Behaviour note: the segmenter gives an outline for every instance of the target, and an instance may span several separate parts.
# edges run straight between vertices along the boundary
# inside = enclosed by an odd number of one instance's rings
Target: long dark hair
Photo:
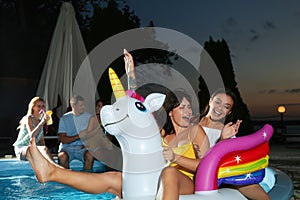
[[[184,90],[176,89],[178,90],[168,92],[166,95],[166,97],[162,108],[155,113],[154,114],[160,128],[163,128],[165,132],[165,134],[174,134],[175,132],[175,130],[170,117],[169,114],[174,108],[178,107],[184,98],[186,98],[191,104],[191,96],[187,94]]]
[[[218,89],[212,94],[210,98],[213,99],[216,95],[221,94],[225,94],[231,97],[233,101],[233,103],[230,114],[228,114],[225,118],[224,122],[225,124],[229,122],[234,122],[234,117],[236,114],[236,110],[238,102],[237,103],[237,98],[233,91],[232,91],[228,88],[221,88],[219,89]],[[208,103],[204,111],[201,115],[200,118],[201,118],[207,115],[209,111],[209,105]]]

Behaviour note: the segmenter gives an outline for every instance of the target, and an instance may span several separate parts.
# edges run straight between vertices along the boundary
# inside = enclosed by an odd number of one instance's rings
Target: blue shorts
[[[80,145],[74,145],[70,146],[64,147],[59,151],[62,152],[62,151],[67,153],[69,158],[69,162],[71,162],[73,160],[79,160],[83,162],[84,162],[84,155],[87,150],[84,146]]]

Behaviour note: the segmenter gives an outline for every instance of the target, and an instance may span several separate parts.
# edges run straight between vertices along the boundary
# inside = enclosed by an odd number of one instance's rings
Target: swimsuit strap
[[[191,142],[192,142],[190,138],[191,130],[191,129],[190,127],[188,134],[188,141]]]
[[[32,115],[28,116],[31,118],[34,129],[37,125],[35,123],[34,116]]]

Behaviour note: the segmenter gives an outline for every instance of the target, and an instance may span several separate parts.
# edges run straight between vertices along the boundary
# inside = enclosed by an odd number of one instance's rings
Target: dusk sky
[[[175,30],[187,35],[197,41],[203,46],[210,36],[216,41],[224,39],[227,43],[230,49],[232,62],[238,85],[237,85],[244,101],[247,105],[253,119],[259,118],[272,117],[279,118],[276,108],[278,104],[285,104],[287,109],[285,116],[291,119],[300,119],[300,53],[299,49],[300,43],[300,1],[296,0],[252,1],[239,1],[235,0],[223,1],[202,1],[194,1],[170,0],[164,1],[156,0],[146,1],[126,0],[129,6],[141,20],[141,26],[147,26],[151,19],[156,26]]]

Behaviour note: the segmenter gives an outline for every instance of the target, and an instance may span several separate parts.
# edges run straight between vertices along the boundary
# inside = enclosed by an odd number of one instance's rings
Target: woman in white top
[[[233,117],[235,113],[236,101],[237,103],[236,97],[234,93],[228,89],[220,89],[215,92],[212,95],[204,113],[200,120],[200,124],[205,130],[210,142],[211,147],[215,145],[218,141],[234,137],[237,133],[242,120],[237,120],[237,122],[233,124]],[[226,125],[223,124],[226,123]]]
[[[214,146],[217,142],[222,140],[227,139],[234,137],[238,132],[239,127],[242,120],[237,120],[234,124],[232,118],[235,114],[237,101],[236,97],[234,93],[228,89],[220,89],[213,93],[211,97],[208,105],[206,111],[201,119],[199,124],[203,127],[209,139],[210,147]],[[270,200],[270,197],[268,195],[259,184],[253,184],[251,185],[237,186],[238,190],[249,199],[258,200]]]

